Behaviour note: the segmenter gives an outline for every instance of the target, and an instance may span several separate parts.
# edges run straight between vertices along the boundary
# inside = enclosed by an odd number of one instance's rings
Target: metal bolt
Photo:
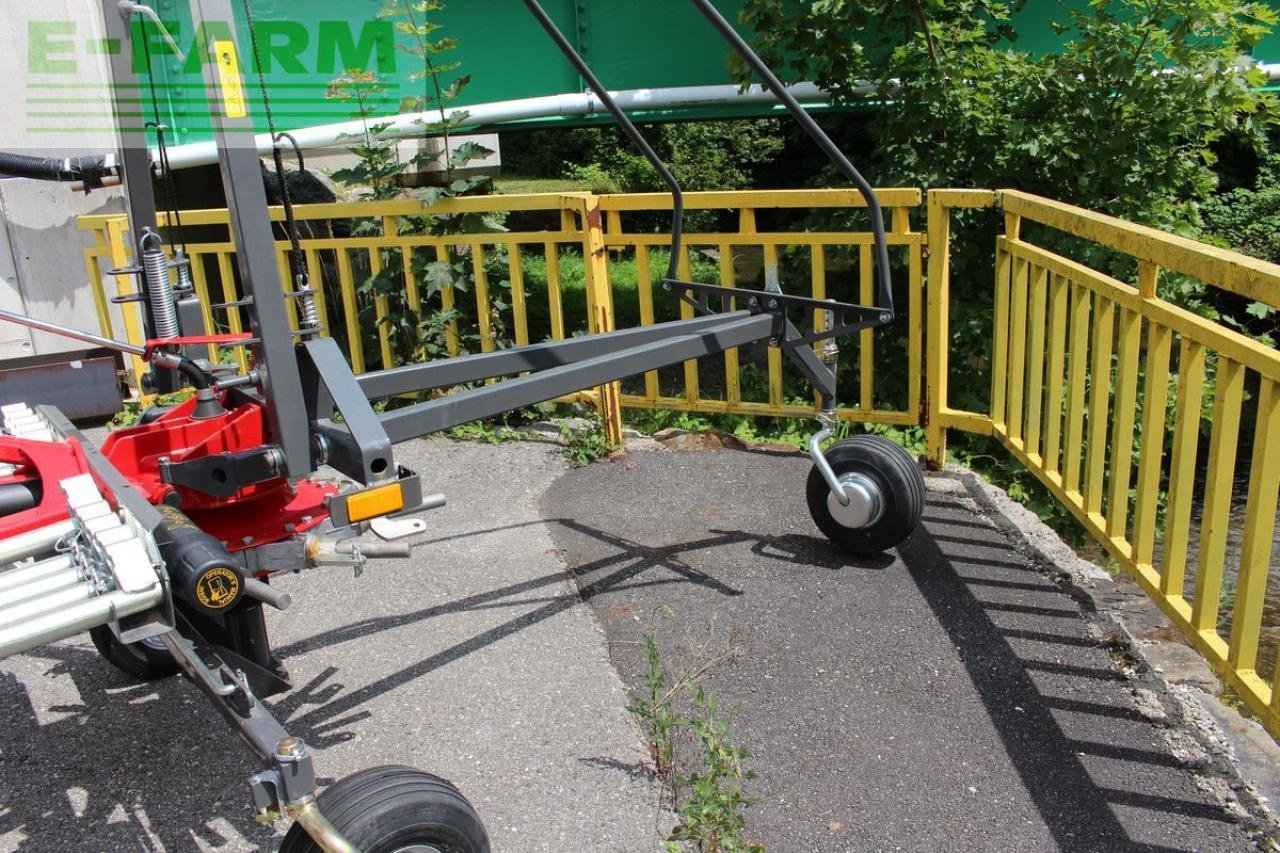
[[[254,540],[254,536],[245,535],[247,536],[242,537],[242,544],[247,545],[252,544]]]
[[[753,309],[757,308],[759,304],[757,298],[753,297],[748,300],[748,306]]]
[[[277,756],[284,758],[296,758],[301,755],[305,747],[304,741],[296,737],[286,737],[277,744],[275,751]]]
[[[295,532],[297,528],[296,524],[290,522],[284,525],[284,529],[286,533],[291,533]]]
[[[774,337],[769,339],[769,345],[775,347],[779,346],[780,342],[778,338]]]
[[[881,313],[879,318],[880,322],[884,323],[888,323],[892,320],[892,316],[888,313]]]
[[[312,520],[312,516],[308,515],[301,516],[302,523],[309,524]]]
[[[770,311],[776,310],[778,306],[778,301],[772,299],[768,302],[767,306]]]

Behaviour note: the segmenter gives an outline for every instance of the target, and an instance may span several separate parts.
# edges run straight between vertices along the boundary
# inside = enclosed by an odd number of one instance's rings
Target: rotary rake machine
[[[674,177],[536,0],[522,1],[669,186],[674,200],[672,264],[662,285],[698,309],[693,319],[355,375],[335,342],[323,335],[304,266],[291,269],[295,291],[283,292],[254,131],[248,115],[239,46],[230,35],[211,36],[206,73],[243,299],[252,332],[242,336],[208,335],[190,287],[190,266],[180,249],[167,256],[156,220],[152,181],[167,165],[161,126],[159,162],[153,163],[145,132],[122,130],[119,154],[55,162],[0,154],[0,172],[19,177],[76,182],[87,190],[118,179],[126,190],[137,265],[115,273],[137,275],[148,344],[140,347],[6,312],[2,318],[139,356],[149,365],[152,389],[193,388],[193,397],[173,408],[148,410],[138,425],[115,431],[97,448],[54,408],[14,404],[0,410],[0,658],[88,631],[103,658],[140,680],[185,673],[242,736],[263,766],[248,779],[255,814],[267,822],[284,815],[295,820],[282,846],[286,851],[484,851],[490,848],[481,819],[457,789],[438,777],[405,767],[380,767],[345,778],[318,795],[311,751],[277,722],[261,699],[290,689],[287,672],[270,648],[263,607],[288,608],[290,598],[270,585],[271,576],[323,566],[361,566],[370,558],[409,556],[408,546],[395,541],[396,521],[443,504],[443,495],[424,496],[419,475],[396,463],[393,444],[680,362],[761,341],[784,351],[816,388],[823,406],[809,449],[814,462],[805,497],[821,532],[850,553],[873,553],[895,545],[918,524],[924,483],[912,459],[895,445],[869,435],[821,449],[835,427],[837,337],[890,323],[894,316],[886,239],[879,205],[869,185],[708,0],[690,0],[863,194],[871,216],[879,278],[877,306],[866,306],[679,281],[683,195]],[[198,32],[234,34],[230,0],[189,0]],[[147,6],[103,0],[108,37],[129,40],[136,15],[161,26]],[[249,348],[251,370],[234,374],[197,357],[209,343]],[[379,414],[372,402],[437,389],[455,392]],[[129,49],[112,61],[116,83],[130,83]],[[292,207],[282,185],[288,234],[297,249]],[[289,298],[303,321],[295,332],[286,321]],[[342,475],[343,487],[316,474],[323,466]],[[281,137],[272,129],[278,168]],[[372,527],[384,540],[360,538]]]

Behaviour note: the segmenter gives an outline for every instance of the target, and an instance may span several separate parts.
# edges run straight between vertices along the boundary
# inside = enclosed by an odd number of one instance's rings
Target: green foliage
[[[191,388],[158,396],[145,406],[139,400],[128,400],[124,401],[122,410],[114,416],[108,423],[109,429],[115,429],[129,427],[136,425],[144,412],[153,407],[171,407],[179,405],[189,399],[195,393]]]
[[[383,79],[373,72],[352,68],[330,83],[328,97],[354,104],[353,117],[363,120],[363,133],[354,135],[351,150],[358,160],[354,166],[332,173],[333,180],[355,189],[362,200],[383,201],[407,196],[401,180],[405,172],[443,165],[443,185],[423,188],[415,196],[427,208],[446,198],[469,194],[486,181],[481,177],[455,178],[456,171],[492,152],[473,142],[453,145],[452,133],[468,119],[464,110],[449,110],[470,80],[448,56],[457,46],[456,40],[438,35],[442,26],[426,18],[444,7],[440,0],[388,0],[377,17],[392,19],[400,40],[396,47],[416,60],[419,67],[408,76],[423,89],[401,100],[400,111],[439,115],[416,120],[424,137],[439,137],[444,141],[440,151],[425,151],[402,161],[396,141],[382,136],[389,126],[375,117],[376,96],[388,91]],[[471,256],[451,246],[444,260],[413,253],[408,262],[409,272],[417,281],[423,304],[411,306],[404,283],[404,260],[401,249],[380,249],[378,271],[357,261],[360,326],[368,337],[350,346],[378,347],[380,333],[387,336],[394,361],[401,364],[449,354],[448,339],[456,331],[459,351],[480,341],[470,329],[459,329],[464,316],[458,308],[444,309],[439,295],[447,285],[464,294],[472,289],[475,274]],[[495,215],[463,214],[402,217],[393,223],[399,235],[471,233],[503,230],[501,219]],[[501,313],[509,304],[510,283],[505,277],[505,254],[484,257],[485,273],[492,273],[489,324],[495,346],[507,342]],[[370,217],[353,223],[352,236],[394,236],[383,232],[393,225]],[[379,320],[378,302],[386,307]]]
[[[1197,223],[1195,202],[1206,198],[1215,186],[1213,142],[1236,133],[1262,147],[1273,98],[1252,88],[1262,82],[1259,70],[1240,67],[1241,58],[1276,22],[1276,12],[1263,3],[1220,0],[1093,0],[1085,11],[1064,11],[1058,28],[1068,39],[1062,50],[1039,58],[1018,50],[1010,14],[1022,4],[1001,0],[885,4],[876,0],[829,0],[803,4],[748,0],[743,13],[768,56],[787,55],[792,77],[817,81],[845,101],[860,99],[867,80],[880,106],[873,126],[878,145],[870,171],[888,185],[1016,187],[1162,226],[1189,228]]]
[[[500,422],[476,421],[454,427],[446,431],[445,435],[453,440],[472,441],[479,441],[496,446],[511,441],[518,440],[522,437],[519,432]]]
[[[586,425],[576,426],[566,420],[560,424],[560,431],[565,443],[566,457],[577,467],[584,467],[605,456],[613,449],[604,431],[598,415],[592,414],[586,418]]]
[[[754,771],[744,769],[742,762],[749,754],[730,740],[730,715],[719,716],[717,697],[698,687],[695,692],[695,716],[688,722],[701,752],[701,767],[679,781],[690,793],[677,809],[681,821],[674,829],[666,843],[667,851],[680,851],[680,841],[694,842],[702,853],[764,853],[764,845],[742,839],[741,835],[745,828],[745,809],[754,802],[746,795],[742,783],[757,777]]]
[[[662,665],[659,651],[653,634],[645,634],[647,658],[646,693],[641,697],[636,697],[629,703],[628,708],[647,735],[650,754],[657,775],[669,788],[674,785],[673,771],[676,736],[679,729],[687,723],[674,707],[673,700],[679,691],[672,689]]]
[[[1201,206],[1208,238],[1226,247],[1272,263],[1280,263],[1280,155],[1272,155],[1262,161],[1253,186],[1242,186],[1214,196]],[[1246,302],[1236,306],[1237,310],[1223,315],[1221,319],[1272,346],[1280,335],[1280,311],[1264,302]]]
[[[784,139],[777,121],[770,119],[648,125],[640,129],[687,190],[739,189],[753,183],[756,170],[773,162],[783,149]],[[539,131],[522,133],[518,144],[503,152],[505,165],[520,174],[544,176],[563,175],[583,183],[598,193],[661,191],[666,189],[652,167],[616,127],[603,127],[564,131]]]

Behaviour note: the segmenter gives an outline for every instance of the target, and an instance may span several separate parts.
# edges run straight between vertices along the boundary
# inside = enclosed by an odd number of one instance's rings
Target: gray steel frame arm
[[[721,325],[729,318],[751,316],[746,310],[734,313],[720,314],[632,329],[544,343],[436,362],[413,365],[361,375],[356,379],[369,400],[383,399],[399,394],[445,388],[486,379],[544,370],[666,339],[678,334],[690,334]]]
[[[392,442],[400,442],[552,399],[651,370],[769,338],[774,322],[772,315],[735,312],[714,318],[717,322],[694,326],[682,334],[674,334],[668,327],[662,337],[523,377],[395,410],[381,415],[381,423]]]

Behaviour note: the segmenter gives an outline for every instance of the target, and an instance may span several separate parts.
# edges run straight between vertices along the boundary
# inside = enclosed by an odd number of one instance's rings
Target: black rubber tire
[[[339,781],[320,794],[318,804],[321,812],[361,853],[390,853],[414,845],[433,847],[442,853],[489,853],[490,846],[486,831],[475,809],[450,782],[428,773],[404,766],[385,766],[362,771]],[[287,833],[280,848],[280,853],[321,853],[321,849],[299,825],[295,824]]]
[[[108,626],[100,626],[89,630],[93,643],[103,657],[119,669],[144,681],[154,681],[174,676],[180,672],[180,667],[170,654],[162,641],[155,638],[131,644],[122,644]]]
[[[824,453],[836,476],[855,471],[873,479],[879,487],[885,503],[884,512],[874,524],[860,528],[846,527],[832,517],[827,505],[830,489],[816,466],[810,471],[806,491],[807,503],[814,522],[825,536],[844,551],[859,556],[880,553],[894,547],[910,535],[919,524],[925,501],[924,479],[914,459],[896,443],[875,435],[860,435],[835,443]]]

